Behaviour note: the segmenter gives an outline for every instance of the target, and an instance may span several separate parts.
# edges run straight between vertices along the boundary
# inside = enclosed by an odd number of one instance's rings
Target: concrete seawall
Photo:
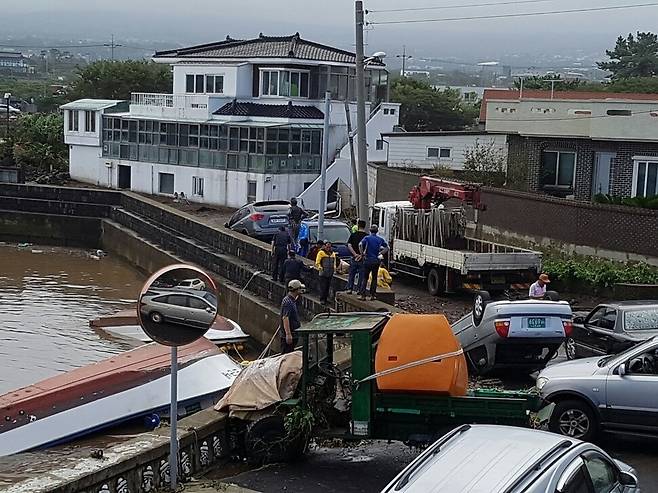
[[[13,210],[0,210],[0,240],[18,243],[35,243],[59,246],[90,248],[99,248],[101,244],[101,238],[102,232],[100,219],[93,217],[67,216],[32,212],[24,212]]]

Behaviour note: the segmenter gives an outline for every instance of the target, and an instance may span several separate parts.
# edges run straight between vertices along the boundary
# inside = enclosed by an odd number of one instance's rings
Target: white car
[[[187,279],[179,282],[176,288],[196,290],[205,290],[206,286],[205,282],[197,278],[192,279]]]
[[[452,330],[459,341],[473,369],[478,373],[483,374],[493,369],[510,368],[532,372],[542,369],[554,357],[566,338],[570,336],[573,329],[572,312],[570,305],[564,301],[532,300],[508,301],[491,301],[486,292],[478,292],[475,298],[473,311],[452,325]]]

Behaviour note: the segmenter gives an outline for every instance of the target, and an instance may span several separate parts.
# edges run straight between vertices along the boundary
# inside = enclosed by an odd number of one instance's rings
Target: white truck
[[[465,237],[465,217],[460,209],[450,209],[440,206],[425,210],[415,209],[410,201],[377,202],[372,209],[371,222],[379,226],[379,233],[390,245],[389,266],[394,272],[414,276],[426,282],[431,295],[454,292],[458,290],[499,292],[528,290],[531,283],[535,281],[541,269],[542,253],[531,250]]]

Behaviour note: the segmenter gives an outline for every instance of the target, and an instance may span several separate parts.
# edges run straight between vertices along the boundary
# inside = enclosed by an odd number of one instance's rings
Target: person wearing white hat
[[[305,290],[305,285],[295,278],[289,282],[287,287],[288,293],[283,299],[281,303],[280,322],[279,330],[280,338],[281,353],[288,353],[293,352],[298,341],[298,337],[296,331],[301,325],[296,302],[299,297]]]

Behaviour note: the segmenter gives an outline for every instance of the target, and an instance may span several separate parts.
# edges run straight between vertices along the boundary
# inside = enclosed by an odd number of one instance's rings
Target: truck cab
[[[393,239],[395,214],[398,208],[406,210],[413,210],[414,208],[410,201],[387,201],[376,203],[371,209],[371,224],[376,224],[379,228],[379,236],[383,237],[390,245]]]

